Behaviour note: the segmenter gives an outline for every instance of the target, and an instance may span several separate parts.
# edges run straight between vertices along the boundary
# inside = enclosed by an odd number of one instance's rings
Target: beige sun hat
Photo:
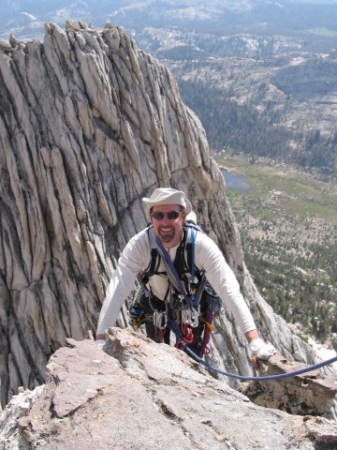
[[[149,210],[154,206],[171,204],[174,205],[180,205],[185,209],[188,214],[192,209],[192,205],[186,197],[183,191],[179,191],[171,188],[157,188],[152,194],[150,198],[144,198],[142,199],[149,209]]]

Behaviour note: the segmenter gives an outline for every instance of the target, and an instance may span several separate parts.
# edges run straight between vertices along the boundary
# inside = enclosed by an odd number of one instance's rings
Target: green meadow
[[[244,177],[250,188],[244,192],[232,187],[227,187],[227,195],[240,230],[246,265],[262,295],[278,314],[282,315],[287,322],[296,326],[301,336],[312,337],[337,348],[334,335],[337,331],[336,310],[337,306],[337,185],[333,182],[325,182],[313,176],[281,164],[277,165],[267,161],[250,161],[245,157],[218,154],[214,156],[220,167],[230,172]]]

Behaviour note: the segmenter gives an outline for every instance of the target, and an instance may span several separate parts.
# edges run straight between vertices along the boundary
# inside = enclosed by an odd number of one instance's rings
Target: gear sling
[[[202,358],[208,350],[207,346],[213,327],[212,323],[215,315],[221,308],[222,301],[216,294],[207,280],[204,271],[200,271],[195,265],[195,238],[197,232],[203,232],[200,227],[186,221],[183,230],[183,238],[178,248],[174,262],[170,258],[159,239],[155,235],[150,225],[148,231],[151,248],[151,258],[149,267],[137,277],[141,287],[139,293],[129,311],[131,319],[131,324],[137,328],[145,322],[147,336],[156,341],[169,343],[171,329],[175,335],[176,341],[175,347],[182,348],[186,345],[195,353]],[[168,277],[168,290],[163,301],[154,296],[147,285],[152,275],[162,275]],[[166,272],[158,272],[161,258],[164,263]]]

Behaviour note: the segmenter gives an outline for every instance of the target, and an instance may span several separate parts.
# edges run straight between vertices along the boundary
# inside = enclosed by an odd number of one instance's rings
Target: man
[[[189,302],[188,286],[183,296],[181,291],[177,293],[177,287],[175,281],[169,275],[171,268],[170,261],[175,262],[177,253],[186,233],[185,219],[192,209],[191,204],[183,192],[170,188],[157,188],[149,198],[143,198],[143,202],[148,206],[152,227],[145,229],[130,239],[119,260],[117,267],[112,276],[99,318],[96,338],[98,343],[105,341],[105,330],[114,325],[123,302],[134,288],[134,282],[140,272],[147,273],[151,264],[151,251],[155,242],[161,252],[157,266],[147,281],[150,292],[156,302],[155,312],[159,314],[161,321],[167,310],[164,305],[171,305],[173,294],[184,303]],[[241,294],[238,282],[233,272],[228,265],[223,255],[215,243],[205,234],[200,231],[195,231],[193,244],[194,262],[199,274],[204,273],[213,289],[222,299],[225,305],[231,312],[238,323],[248,342],[254,365],[257,359],[268,359],[275,351],[274,347],[260,339],[254,320]],[[188,316],[187,324],[197,320],[185,305],[181,307]],[[177,321],[180,325],[178,332],[178,338],[184,322],[178,316]],[[177,330],[176,323],[171,321],[171,328],[173,332]],[[161,311],[157,311],[158,303],[162,305]],[[183,278],[181,272],[179,276]]]

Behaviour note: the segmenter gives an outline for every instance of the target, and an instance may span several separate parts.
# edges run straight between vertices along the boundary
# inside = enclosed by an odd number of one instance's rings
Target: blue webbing
[[[189,297],[187,294],[183,285],[180,278],[177,273],[173,263],[171,259],[168,254],[164,248],[160,239],[156,236],[155,239],[158,249],[167,267],[168,271],[168,275],[172,274],[173,278],[169,277],[174,284],[176,284],[181,294],[183,295],[187,305],[191,308],[193,307],[193,306]]]

